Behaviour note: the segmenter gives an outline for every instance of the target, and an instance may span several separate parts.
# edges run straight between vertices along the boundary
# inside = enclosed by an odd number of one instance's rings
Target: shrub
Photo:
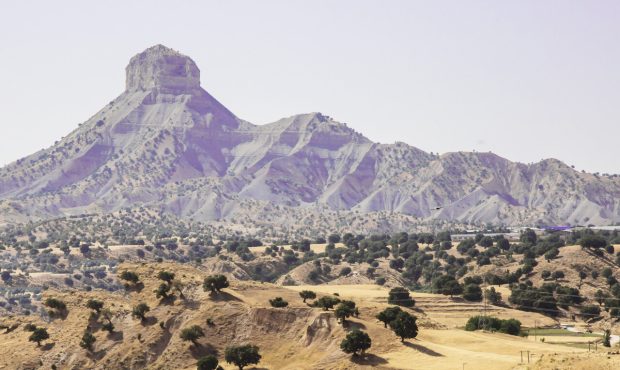
[[[145,318],[146,313],[150,311],[150,307],[145,303],[140,303],[134,307],[132,311],[132,316],[137,317],[141,319],[141,321],[144,321],[146,317]]]
[[[32,333],[29,338],[29,341],[38,343],[37,344],[37,346],[40,346],[40,342],[49,339],[49,335],[46,329],[44,328],[36,328]]]
[[[288,306],[288,302],[286,301],[281,297],[277,297],[273,299],[270,299],[269,301],[272,307],[281,308],[286,307]]]
[[[86,307],[93,310],[98,314],[100,313],[102,308],[103,308],[104,304],[102,301],[97,300],[93,299],[89,299],[86,304]]]
[[[45,306],[49,307],[58,311],[66,311],[66,304],[63,302],[57,299],[53,298],[47,298],[45,302],[44,303]]]
[[[165,299],[169,297],[170,287],[170,285],[165,283],[161,283],[158,288],[154,291],[156,294],[156,298],[160,298]]]
[[[484,295],[487,300],[490,304],[495,305],[499,304],[502,300],[501,293],[497,292],[494,287],[492,287],[484,291]]]
[[[169,284],[174,280],[175,276],[175,274],[167,271],[160,271],[158,274],[158,278],[168,283]]]
[[[467,322],[465,328],[466,331],[473,331],[481,329],[491,331],[497,331],[508,334],[513,335],[519,335],[521,328],[521,321],[514,319],[508,319],[504,320],[493,317],[483,316],[472,316]]]
[[[204,332],[201,327],[197,325],[193,325],[193,326],[186,328],[183,329],[180,334],[180,338],[184,341],[190,341],[195,345],[197,345],[197,340],[200,338],[205,336]]]
[[[96,340],[95,336],[91,333],[89,331],[85,331],[81,340],[79,344],[80,346],[81,347],[89,351],[92,351],[93,345]]]
[[[367,333],[356,329],[348,333],[346,337],[343,340],[340,345],[341,350],[346,353],[353,354],[355,357],[359,352],[363,355],[365,351],[371,347],[371,340]]]
[[[120,278],[123,280],[136,284],[140,281],[139,276],[134,272],[129,271],[125,270],[120,274]]]
[[[347,266],[347,267],[342,268],[339,274],[339,276],[346,276],[350,274],[352,270],[351,269],[351,268]]]

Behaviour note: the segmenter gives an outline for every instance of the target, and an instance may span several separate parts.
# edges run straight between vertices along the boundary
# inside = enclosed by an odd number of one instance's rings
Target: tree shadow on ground
[[[89,352],[87,353],[87,357],[94,361],[98,361],[102,359],[105,355],[106,354],[106,350],[103,349],[99,351],[95,351]]]
[[[115,331],[111,333],[108,333],[107,338],[113,341],[121,341],[124,339],[124,335],[122,331]]]
[[[444,357],[444,355],[440,353],[434,351],[430,349],[419,344],[414,343],[410,342],[403,342],[404,345],[424,354],[429,355],[435,357]]]
[[[200,308],[201,303],[198,301],[197,301],[185,299],[182,302],[183,306],[191,310],[196,310]]]
[[[48,351],[54,348],[55,344],[54,342],[50,342],[52,343],[47,343],[39,348],[42,350],[43,351]]]
[[[144,288],[144,284],[141,282],[139,282],[135,284],[126,283],[125,286],[125,290],[128,292],[141,292]]]
[[[173,305],[177,298],[175,295],[170,295],[165,298],[160,299],[158,306],[159,305]]]
[[[199,343],[195,344],[192,344],[189,349],[192,356],[197,359],[203,357],[207,355],[213,355],[217,357],[218,356],[218,352],[216,348],[209,344],[204,344]]]
[[[350,321],[346,321],[344,326],[345,330],[349,331],[356,330],[365,330],[366,328],[366,326],[362,323]]]
[[[229,293],[221,291],[221,292],[215,294],[211,293],[209,294],[212,301],[219,302],[227,302],[232,301],[241,302],[243,301]]]
[[[152,316],[148,317],[145,318],[145,319],[141,321],[141,324],[144,326],[151,326],[157,323],[157,318]]]
[[[351,361],[356,364],[361,365],[365,365],[374,366],[379,365],[386,364],[389,362],[383,358],[373,354],[368,354],[368,353],[364,355],[353,356],[351,357]]]

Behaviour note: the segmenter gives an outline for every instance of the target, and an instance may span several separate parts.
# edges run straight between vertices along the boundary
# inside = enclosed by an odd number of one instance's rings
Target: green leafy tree
[[[341,342],[340,347],[343,352],[357,356],[358,352],[363,355],[371,346],[372,341],[368,334],[362,331],[356,329],[348,333],[344,340]]]
[[[482,291],[479,285],[475,284],[468,284],[464,287],[463,292],[463,297],[465,300],[472,301],[481,301],[482,299]]]
[[[405,339],[411,338],[415,338],[418,333],[418,328],[416,323],[417,319],[416,317],[406,312],[402,311],[403,312],[398,313],[395,319],[390,322],[389,325],[392,330],[397,336],[401,338],[401,342],[404,342]]]
[[[327,311],[332,308],[341,301],[337,298],[329,296],[324,296],[315,301],[315,306],[323,308],[324,311]]]
[[[402,312],[401,308],[397,306],[393,307],[389,307],[385,309],[375,316],[380,321],[384,323],[384,327],[387,328],[388,324],[395,319],[400,312]]]
[[[196,325],[193,325],[193,326],[186,328],[183,329],[180,334],[180,338],[184,341],[191,341],[194,345],[198,345],[197,340],[200,338],[205,336],[205,334],[203,330],[200,326]]]
[[[146,318],[146,313],[150,312],[150,307],[145,303],[140,303],[134,307],[132,311],[132,316],[140,318],[141,321],[144,321]]]
[[[544,258],[549,262],[554,259],[558,257],[559,253],[559,250],[556,248],[552,248],[544,254]]]
[[[240,370],[249,365],[253,364],[257,364],[260,362],[261,356],[259,353],[259,347],[252,345],[244,345],[240,346],[235,346],[226,348],[225,353],[225,361],[230,364],[234,364]]]
[[[95,343],[96,339],[94,335],[87,330],[84,333],[79,344],[80,346],[81,347],[89,351],[92,351],[93,347],[94,342]]]
[[[477,243],[481,246],[485,248],[489,248],[489,247],[493,246],[493,241],[492,237],[489,236],[485,236]]]
[[[356,310],[355,303],[351,301],[341,301],[343,302],[339,303],[334,312],[335,315],[337,319],[341,320],[342,325],[344,326],[347,318],[355,314]]]
[[[494,287],[485,290],[484,293],[485,298],[489,303],[493,305],[497,305],[502,302],[502,298],[501,293],[496,291]]]
[[[580,246],[583,248],[590,248],[594,249],[603,248],[608,244],[606,239],[603,237],[599,235],[584,235],[579,241]]]
[[[315,299],[316,297],[316,293],[312,291],[308,290],[301,290],[303,291],[299,292],[300,297],[303,299],[303,303],[306,303],[306,300],[309,299]]]
[[[209,291],[213,294],[217,294],[221,292],[222,289],[229,287],[229,283],[227,278],[223,275],[211,275],[204,279],[203,286],[204,291]]]
[[[39,347],[41,342],[47,339],[49,339],[49,335],[46,329],[44,328],[36,328],[32,333],[29,338],[29,341],[38,343],[37,344]]]
[[[400,287],[395,287],[390,290],[388,297],[388,303],[391,304],[407,307],[411,307],[415,305],[415,300],[411,297],[409,292],[406,288]]]
[[[197,370],[215,370],[222,369],[220,368],[218,359],[214,356],[213,355],[209,355],[200,358],[197,363]]]

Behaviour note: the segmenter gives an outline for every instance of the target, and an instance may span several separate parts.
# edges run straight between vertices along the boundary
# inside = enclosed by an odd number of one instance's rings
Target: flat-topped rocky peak
[[[200,72],[194,61],[190,58],[170,48],[160,45],[155,45],[136,55],[130,60],[129,64],[126,68],[126,90],[131,91],[150,90],[155,89],[165,93],[178,94],[191,91],[200,87]]]

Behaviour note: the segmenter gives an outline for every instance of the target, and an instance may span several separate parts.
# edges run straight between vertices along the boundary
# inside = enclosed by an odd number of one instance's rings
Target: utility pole
[[[528,364],[530,363],[530,351],[528,350],[527,352]]]

